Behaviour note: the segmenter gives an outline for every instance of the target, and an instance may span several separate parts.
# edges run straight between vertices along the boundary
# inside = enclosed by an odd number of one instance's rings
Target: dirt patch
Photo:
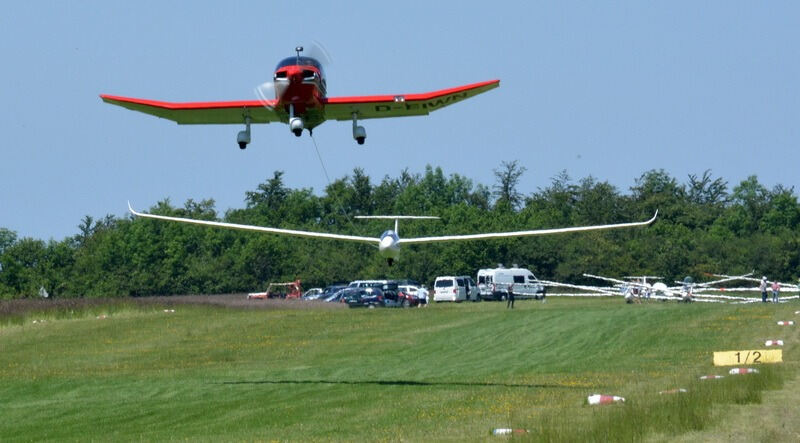
[[[282,299],[248,300],[246,294],[227,294],[225,295],[190,295],[159,297],[147,297],[147,299],[152,299],[156,302],[164,304],[186,304],[213,305],[234,308],[257,309],[300,309],[304,310],[311,309],[336,309],[347,308],[347,305],[343,303],[329,303],[322,301],[288,300]]]
[[[7,316],[16,316],[31,312],[64,311],[84,309],[97,307],[121,305],[162,306],[189,305],[210,305],[241,309],[259,309],[274,310],[279,309],[326,310],[347,308],[347,304],[339,303],[328,303],[320,301],[287,300],[279,299],[255,300],[248,300],[245,294],[226,294],[222,295],[191,295],[169,296],[111,298],[81,298],[59,299],[21,299],[0,301],[0,317]]]

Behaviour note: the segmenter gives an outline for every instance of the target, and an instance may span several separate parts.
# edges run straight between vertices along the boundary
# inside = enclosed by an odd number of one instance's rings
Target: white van
[[[480,301],[480,294],[479,290],[472,277],[468,276],[458,276],[458,278],[463,278],[465,282],[465,287],[467,295],[466,294],[466,299],[472,301]]]
[[[506,268],[501,265],[497,268],[491,269],[482,269],[477,272],[479,293],[482,299],[506,300],[508,296],[508,289],[511,287],[516,298],[526,298],[543,299],[546,295],[545,288],[538,280],[530,270],[518,267]]]
[[[461,278],[450,276],[444,276],[435,278],[433,300],[434,302],[451,301],[456,302],[466,300],[467,293],[464,280]]]

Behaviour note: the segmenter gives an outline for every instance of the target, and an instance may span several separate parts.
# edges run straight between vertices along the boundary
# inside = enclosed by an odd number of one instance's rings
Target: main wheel
[[[365,142],[365,137],[357,137],[356,140],[359,145],[363,145]]]

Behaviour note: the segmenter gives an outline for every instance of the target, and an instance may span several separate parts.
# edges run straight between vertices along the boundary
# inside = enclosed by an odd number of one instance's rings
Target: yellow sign
[[[713,362],[715,366],[748,365],[766,363],[778,363],[782,362],[782,349],[772,349],[768,350],[749,350],[735,351],[713,352]]]

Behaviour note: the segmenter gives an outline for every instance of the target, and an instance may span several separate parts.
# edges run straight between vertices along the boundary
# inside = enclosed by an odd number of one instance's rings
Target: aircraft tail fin
[[[398,226],[398,222],[400,219],[407,220],[437,220],[441,218],[437,216],[418,216],[396,215],[370,215],[368,216],[354,216],[354,218],[359,219],[382,219],[393,220],[395,221],[394,232],[399,234]]]

